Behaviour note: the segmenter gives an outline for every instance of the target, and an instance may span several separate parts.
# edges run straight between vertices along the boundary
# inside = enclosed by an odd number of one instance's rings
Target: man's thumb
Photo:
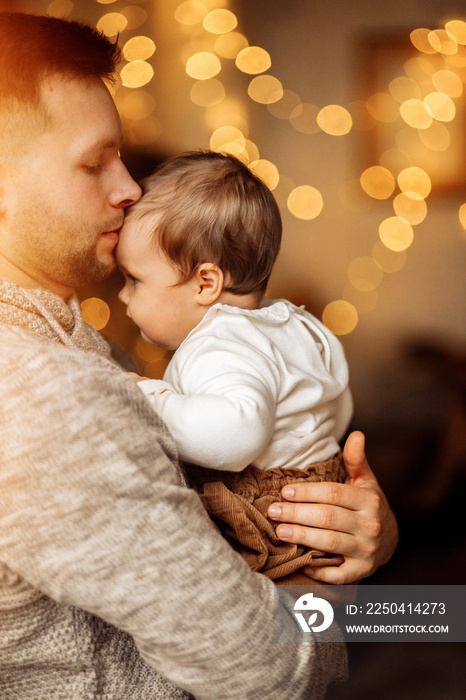
[[[359,431],[354,431],[348,437],[343,450],[343,457],[347,473],[346,483],[355,486],[363,486],[366,481],[376,481],[373,473],[367,461],[365,453],[365,437],[363,433]]]

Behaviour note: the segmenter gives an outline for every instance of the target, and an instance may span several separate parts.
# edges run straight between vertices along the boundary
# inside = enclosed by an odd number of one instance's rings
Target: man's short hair
[[[280,248],[282,227],[280,213],[276,202],[268,186],[235,156],[211,151],[195,151],[170,159],[157,168],[153,174],[142,182],[143,198],[128,210],[127,220],[138,225],[152,237],[154,243],[180,272],[182,283],[190,279],[200,264],[208,262],[218,265],[230,278],[230,285],[225,289],[238,295],[264,290]]]
[[[104,34],[89,26],[76,22],[51,17],[20,13],[2,12],[0,16],[0,140],[4,141],[1,148],[4,152],[8,147],[7,140],[23,132],[26,137],[29,128],[44,130],[48,117],[41,103],[41,83],[46,76],[58,74],[66,78],[78,78],[94,77],[111,80],[120,56],[118,45],[110,41]]]

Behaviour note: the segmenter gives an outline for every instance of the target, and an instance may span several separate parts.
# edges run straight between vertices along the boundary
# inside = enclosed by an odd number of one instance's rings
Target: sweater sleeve
[[[172,367],[167,376],[175,375],[175,388],[167,382],[147,380],[138,384],[156,411],[168,426],[176,442],[180,457],[184,461],[219,470],[240,471],[262,454],[270,441],[274,430],[279,380],[272,358],[254,351],[250,347],[232,340],[203,338],[201,342],[190,343],[183,351],[179,360],[175,354]]]
[[[273,636],[273,584],[263,576],[253,573],[212,527],[195,492],[182,486],[173,465],[174,452],[172,440],[132,380],[103,361],[97,366],[83,354],[55,346],[49,353],[31,343],[16,368],[3,357],[0,372],[2,379],[0,469],[0,560],[38,589],[60,603],[84,609],[132,635],[145,660],[172,681],[201,699],[279,699],[322,698],[328,681],[344,673],[345,652],[341,644],[322,645],[312,640],[301,644],[281,644]],[[281,628],[295,628],[292,616],[281,601]]]

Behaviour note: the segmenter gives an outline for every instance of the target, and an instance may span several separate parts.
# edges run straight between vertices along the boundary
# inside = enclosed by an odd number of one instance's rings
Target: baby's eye
[[[130,276],[129,279],[131,280],[132,286],[136,286],[134,285],[138,284],[139,280],[133,276]]]

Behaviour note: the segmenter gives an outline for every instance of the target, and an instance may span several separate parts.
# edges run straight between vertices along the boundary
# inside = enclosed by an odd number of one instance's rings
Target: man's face
[[[10,181],[7,189],[5,230],[1,238],[1,253],[19,270],[37,284],[67,297],[75,287],[106,278],[115,267],[114,249],[118,241],[118,231],[124,221],[124,208],[140,198],[140,187],[133,181],[120,159],[121,125],[114,103],[107,89],[99,79],[75,80],[55,75],[46,79],[42,86],[42,100],[51,118],[51,127],[35,139],[29,149],[16,160],[10,170]]]

